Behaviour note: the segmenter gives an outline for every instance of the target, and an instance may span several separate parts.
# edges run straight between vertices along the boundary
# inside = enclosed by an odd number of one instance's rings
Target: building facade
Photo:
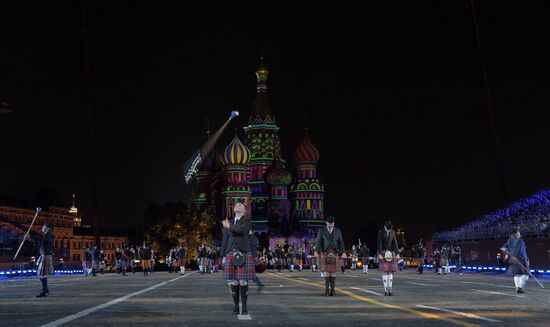
[[[41,229],[45,221],[50,222],[53,227],[55,252],[56,259],[63,258],[64,262],[74,261],[79,262],[83,259],[83,252],[86,247],[90,247],[96,242],[90,227],[81,227],[81,219],[75,206],[73,200],[73,206],[69,208],[50,206],[48,211],[41,211],[37,217],[32,228],[31,237],[37,242],[41,233]],[[13,256],[17,250],[35,215],[36,211],[30,209],[5,206],[0,206],[0,257],[6,257]],[[101,248],[105,250],[106,257],[110,260],[114,259],[114,254],[116,247],[124,244],[128,244],[128,238],[119,236],[101,236]],[[18,258],[22,262],[29,259],[28,257],[36,255],[36,249],[32,247],[32,244],[26,244]]]
[[[320,226],[324,226],[324,187],[317,175],[317,165],[320,156],[319,151],[312,138],[306,132],[294,152],[293,163],[294,168],[292,172],[287,169],[287,164],[282,155],[279,135],[280,131],[268,100],[268,88],[267,83],[269,72],[262,59],[259,67],[256,71],[257,91],[247,125],[243,127],[244,131],[243,142],[236,136],[220,155],[214,150],[210,153],[197,174],[192,202],[196,210],[205,210],[208,206],[213,213],[220,218],[231,217],[234,204],[240,202],[245,204],[251,216],[254,229],[261,233],[263,239],[269,239],[270,246],[284,239],[298,245],[305,241],[311,242]]]

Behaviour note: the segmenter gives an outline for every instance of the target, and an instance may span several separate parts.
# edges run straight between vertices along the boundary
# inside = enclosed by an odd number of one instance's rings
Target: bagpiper
[[[396,234],[393,229],[393,225],[391,221],[386,221],[383,228],[379,230],[377,240],[378,249],[379,269],[382,273],[382,279],[386,296],[392,296],[393,294],[392,288],[393,278],[393,272],[398,271],[397,262],[399,258]]]
[[[243,203],[237,203],[234,208],[235,218],[230,221],[226,218],[222,223],[224,229],[223,233],[222,248],[220,254],[224,257],[223,261],[224,267],[224,279],[230,286],[234,304],[233,314],[239,314],[239,293],[241,300],[242,308],[241,315],[248,315],[247,305],[248,289],[248,281],[255,279],[255,265],[250,246],[249,232],[252,227],[251,219],[246,214],[246,209]]]
[[[338,269],[339,257],[340,255],[342,259],[346,258],[344,243],[340,229],[334,227],[334,217],[330,216],[326,218],[326,226],[319,229],[316,240],[316,248],[315,257],[319,257],[320,269],[323,274],[325,281],[325,296],[335,296],[335,290],[336,273]]]

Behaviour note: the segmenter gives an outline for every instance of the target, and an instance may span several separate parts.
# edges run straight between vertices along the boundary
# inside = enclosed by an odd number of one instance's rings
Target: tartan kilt
[[[328,248],[326,253],[322,252],[319,256],[319,265],[320,271],[325,272],[333,273],[338,271],[339,267],[341,264],[341,260],[338,259],[338,255],[335,250],[336,249],[330,248]],[[329,265],[326,261],[326,257],[327,257],[329,253],[333,253],[336,259],[334,263]]]
[[[255,261],[251,252],[247,252],[244,256],[245,256],[245,264],[241,267],[233,267],[233,250],[226,255],[225,259],[225,263],[223,269],[223,277],[225,281],[242,280],[250,280],[255,279]]]
[[[40,260],[39,258],[40,262],[37,271],[37,275],[41,278],[54,274],[53,263],[52,255],[41,255]]]
[[[397,261],[394,254],[392,261],[387,261],[383,259],[381,260],[379,260],[379,271],[384,272],[393,272],[398,271],[397,262]]]

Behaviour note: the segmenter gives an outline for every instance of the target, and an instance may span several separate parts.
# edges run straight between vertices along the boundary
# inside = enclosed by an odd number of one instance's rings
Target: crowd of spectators
[[[433,234],[433,240],[437,242],[485,239],[498,239],[508,237],[512,227],[520,227],[522,234],[526,237],[533,237],[548,236],[550,233],[549,227],[550,223],[550,190],[543,190],[531,196],[519,200],[507,207],[499,209],[467,223],[453,230]]]

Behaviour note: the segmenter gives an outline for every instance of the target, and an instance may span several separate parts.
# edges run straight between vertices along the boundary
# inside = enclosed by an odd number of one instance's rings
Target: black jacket
[[[224,228],[223,233],[222,247],[220,252],[221,256],[224,256],[234,248],[241,251],[246,252],[251,252],[249,232],[252,227],[251,219],[248,217],[241,217],[237,222],[237,224],[233,224],[233,219],[229,220],[231,224],[229,229]]]
[[[334,228],[332,233],[329,232],[327,227],[321,227],[319,229],[316,241],[316,250],[320,252],[325,252],[329,247],[333,247],[340,255],[345,252],[344,242],[342,236],[340,229]]]
[[[391,229],[388,235],[384,228],[381,228],[378,233],[377,246],[378,246],[377,250],[379,254],[382,254],[387,250],[391,251],[395,253],[398,253],[398,248],[395,230]]]
[[[54,246],[54,241],[53,236],[51,233],[47,233],[42,236],[42,238],[40,244],[39,251],[40,255],[53,255],[55,251]]]

